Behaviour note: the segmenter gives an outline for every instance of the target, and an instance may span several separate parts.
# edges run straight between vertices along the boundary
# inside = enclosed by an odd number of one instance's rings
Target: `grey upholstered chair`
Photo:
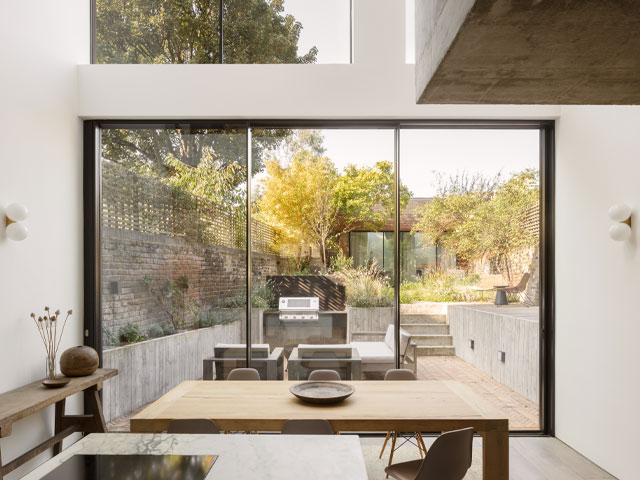
[[[226,380],[233,381],[260,381],[260,376],[258,370],[251,368],[236,368],[231,371],[228,376]]]
[[[341,379],[340,374],[334,370],[330,370],[323,369],[317,370],[311,372],[308,378],[309,381],[340,381]]]
[[[474,429],[469,428],[444,433],[436,439],[423,460],[416,460],[388,466],[384,471],[396,480],[462,480],[470,467],[472,462],[472,445]]]
[[[215,422],[209,419],[174,419],[169,424],[167,431],[167,433],[188,434],[218,434],[220,432]]]
[[[282,429],[282,434],[307,435],[332,435],[335,433],[331,425],[327,420],[317,419],[294,419],[286,421]]]
[[[406,369],[390,369],[385,374],[384,381],[414,381],[418,379],[412,370]],[[400,435],[403,441],[400,446],[408,442],[413,444],[413,436],[422,458],[425,453],[426,455],[427,450],[420,432],[415,432],[411,435]],[[396,443],[399,433],[394,431],[389,431],[386,436],[379,457],[381,459],[389,439],[391,437],[391,450],[388,465],[391,465],[394,453],[397,450]]]

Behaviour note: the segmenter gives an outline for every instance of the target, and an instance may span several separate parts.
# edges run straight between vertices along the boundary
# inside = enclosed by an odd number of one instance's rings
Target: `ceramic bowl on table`
[[[296,384],[290,387],[290,392],[302,401],[315,404],[333,404],[341,402],[348,398],[355,392],[355,388],[351,385],[343,383],[331,381],[311,381]]]

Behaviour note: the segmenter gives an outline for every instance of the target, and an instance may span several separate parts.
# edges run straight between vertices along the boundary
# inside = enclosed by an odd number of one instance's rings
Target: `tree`
[[[515,174],[504,183],[500,183],[500,176],[485,180],[478,175],[470,176],[464,173],[448,179],[441,179],[436,197],[416,213],[418,218],[413,230],[424,233],[426,241],[440,245],[449,251],[455,253],[459,266],[468,269],[472,262],[488,257],[494,258],[510,281],[511,277],[511,255],[521,249],[536,244],[537,238],[522,225],[522,218],[527,209],[536,204],[539,198],[538,173],[532,170],[526,170]]]
[[[324,155],[321,134],[313,131],[302,131],[290,139],[287,151],[293,152],[291,158],[281,151],[277,152],[266,162],[267,176],[261,180],[256,209],[257,215],[275,229],[278,246],[289,248],[294,247],[299,253],[305,245],[318,245],[323,266],[328,267],[328,251],[335,243],[336,237],[358,228],[378,228],[394,215],[394,180],[392,162],[382,161],[371,167],[360,167],[349,165],[339,173],[331,160]],[[405,207],[411,194],[406,187],[401,186],[401,205]]]
[[[327,265],[326,250],[338,212],[333,196],[338,174],[333,164],[328,158],[303,148],[296,153],[289,164],[283,167],[276,158],[266,161],[267,176],[261,181],[257,212],[260,218],[274,229],[281,247],[296,247],[300,255],[303,244],[311,244],[320,246],[322,264]]]
[[[340,214],[336,228],[336,233],[347,233],[356,229],[377,229],[383,226],[386,221],[394,217],[394,181],[393,164],[389,161],[381,161],[376,163],[374,167],[360,167],[350,164],[345,167],[344,172],[338,179],[335,190],[335,200]],[[411,196],[411,192],[401,183],[400,188],[400,206],[401,210],[406,206]]]
[[[219,38],[219,0],[96,0],[96,46],[98,63],[166,63],[173,64],[196,63],[220,63]],[[293,16],[284,14],[283,0],[225,0],[223,14],[224,63],[315,63],[318,48],[314,47],[304,54],[298,55],[298,42],[302,26]]]
[[[98,63],[220,63],[218,24],[219,12],[219,0],[96,0],[96,46]],[[242,166],[246,165],[246,138],[244,130],[193,129],[188,126],[176,125],[175,129],[107,129],[102,132],[103,157],[134,172],[162,179],[172,175],[166,161],[171,157],[185,165],[195,167],[202,161],[207,150],[214,150],[221,169],[236,164]],[[224,0],[224,43],[225,63],[315,63],[317,52],[315,47],[300,55],[297,47],[302,25],[291,15],[284,15],[283,0]],[[284,141],[290,132],[282,130],[269,130],[254,140],[252,147],[252,174],[263,170],[263,156],[267,150]],[[236,176],[239,182],[246,180],[246,167],[244,177]]]

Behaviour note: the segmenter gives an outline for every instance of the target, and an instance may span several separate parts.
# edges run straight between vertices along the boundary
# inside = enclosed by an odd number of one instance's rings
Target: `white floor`
[[[615,478],[566,445],[555,438],[541,437],[515,437],[510,439],[510,480],[609,480]],[[384,469],[388,462],[389,446],[385,451],[382,459],[377,459],[384,439],[375,437],[362,437],[361,443],[367,469],[370,480],[381,480],[385,479]],[[482,462],[481,439],[474,439],[473,464],[464,480],[482,480]],[[394,453],[394,463],[420,458],[417,448],[412,445],[406,444]],[[428,447],[434,439],[425,437],[425,441]]]

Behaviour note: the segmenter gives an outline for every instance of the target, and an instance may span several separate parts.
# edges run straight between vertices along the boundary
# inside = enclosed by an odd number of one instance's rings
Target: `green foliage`
[[[127,323],[126,325],[120,328],[118,336],[121,343],[131,344],[143,341],[145,338],[142,333],[139,326],[131,323]]]
[[[324,148],[317,134],[310,134],[303,138],[300,133],[289,140],[290,155],[274,156],[265,162],[267,176],[261,181],[256,213],[264,222],[273,227],[276,233],[276,248],[289,252],[297,252],[300,260],[310,244],[319,248],[322,263],[325,268],[329,265],[328,250],[336,245],[336,239],[342,234],[361,228],[375,229],[381,227],[386,220],[393,217],[394,207],[394,179],[392,162],[379,161],[372,167],[359,167],[350,164],[340,173],[329,158],[322,155]],[[407,206],[411,193],[405,186],[401,186],[401,206]]]
[[[214,311],[202,312],[200,313],[197,322],[198,328],[205,328],[212,327],[218,325],[222,325],[231,323],[239,318],[230,312],[218,311],[212,310]]]
[[[477,275],[471,275],[459,276],[452,272],[435,271],[425,275],[415,282],[405,282],[401,284],[399,295],[401,304],[409,304],[422,301],[439,302],[474,302],[481,301],[481,292],[470,288],[478,283],[481,278]]]
[[[276,302],[275,292],[274,291],[271,282],[264,282],[260,283],[257,283],[252,286],[252,308],[267,309],[274,307]],[[232,296],[221,299],[214,303],[215,307],[224,308],[245,308],[247,303],[246,298],[246,292],[242,291]]]
[[[161,337],[165,335],[164,330],[160,325],[155,324],[153,325],[147,329],[146,333],[146,337],[149,338],[153,339]]]
[[[387,279],[374,265],[369,268],[360,267],[355,269],[347,269],[340,272],[344,279],[346,290],[346,304],[352,307],[359,307],[364,308],[393,306],[393,289],[389,284]]]
[[[106,326],[102,324],[102,342],[104,346],[115,346],[119,344],[119,340],[117,335],[113,331],[113,330]]]
[[[353,268],[353,257],[347,256],[340,250],[337,255],[334,255],[331,259],[331,266],[330,271],[338,273],[347,271]]]
[[[188,290],[190,289],[189,280],[186,275],[182,275],[175,280],[169,279],[161,285],[155,280],[148,276],[144,276],[144,281],[157,304],[159,305],[168,316],[172,325],[175,330],[181,329],[186,327],[190,316],[195,316],[198,312],[199,305],[197,301],[192,298],[188,295]]]
[[[196,63],[220,63],[219,40],[219,2],[208,0],[96,0],[96,42],[98,63],[168,63],[173,64]],[[312,47],[307,53],[299,55],[297,46],[302,26],[293,16],[284,14],[283,0],[224,0],[224,63],[315,63],[318,48]]]
[[[504,183],[500,183],[499,176],[488,180],[478,176],[459,175],[441,184],[438,195],[429,203],[416,213],[418,218],[413,230],[423,232],[426,240],[432,244],[439,244],[447,250],[456,254],[458,266],[465,268],[475,261],[486,257],[495,259],[503,272],[511,279],[510,264],[511,260],[510,255],[526,247],[533,246],[539,241],[536,236],[522,224],[525,212],[539,202],[539,191],[538,172],[531,170],[525,170],[514,175]]]
[[[166,336],[173,335],[177,333],[175,328],[172,325],[166,324],[163,327],[163,335]]]

